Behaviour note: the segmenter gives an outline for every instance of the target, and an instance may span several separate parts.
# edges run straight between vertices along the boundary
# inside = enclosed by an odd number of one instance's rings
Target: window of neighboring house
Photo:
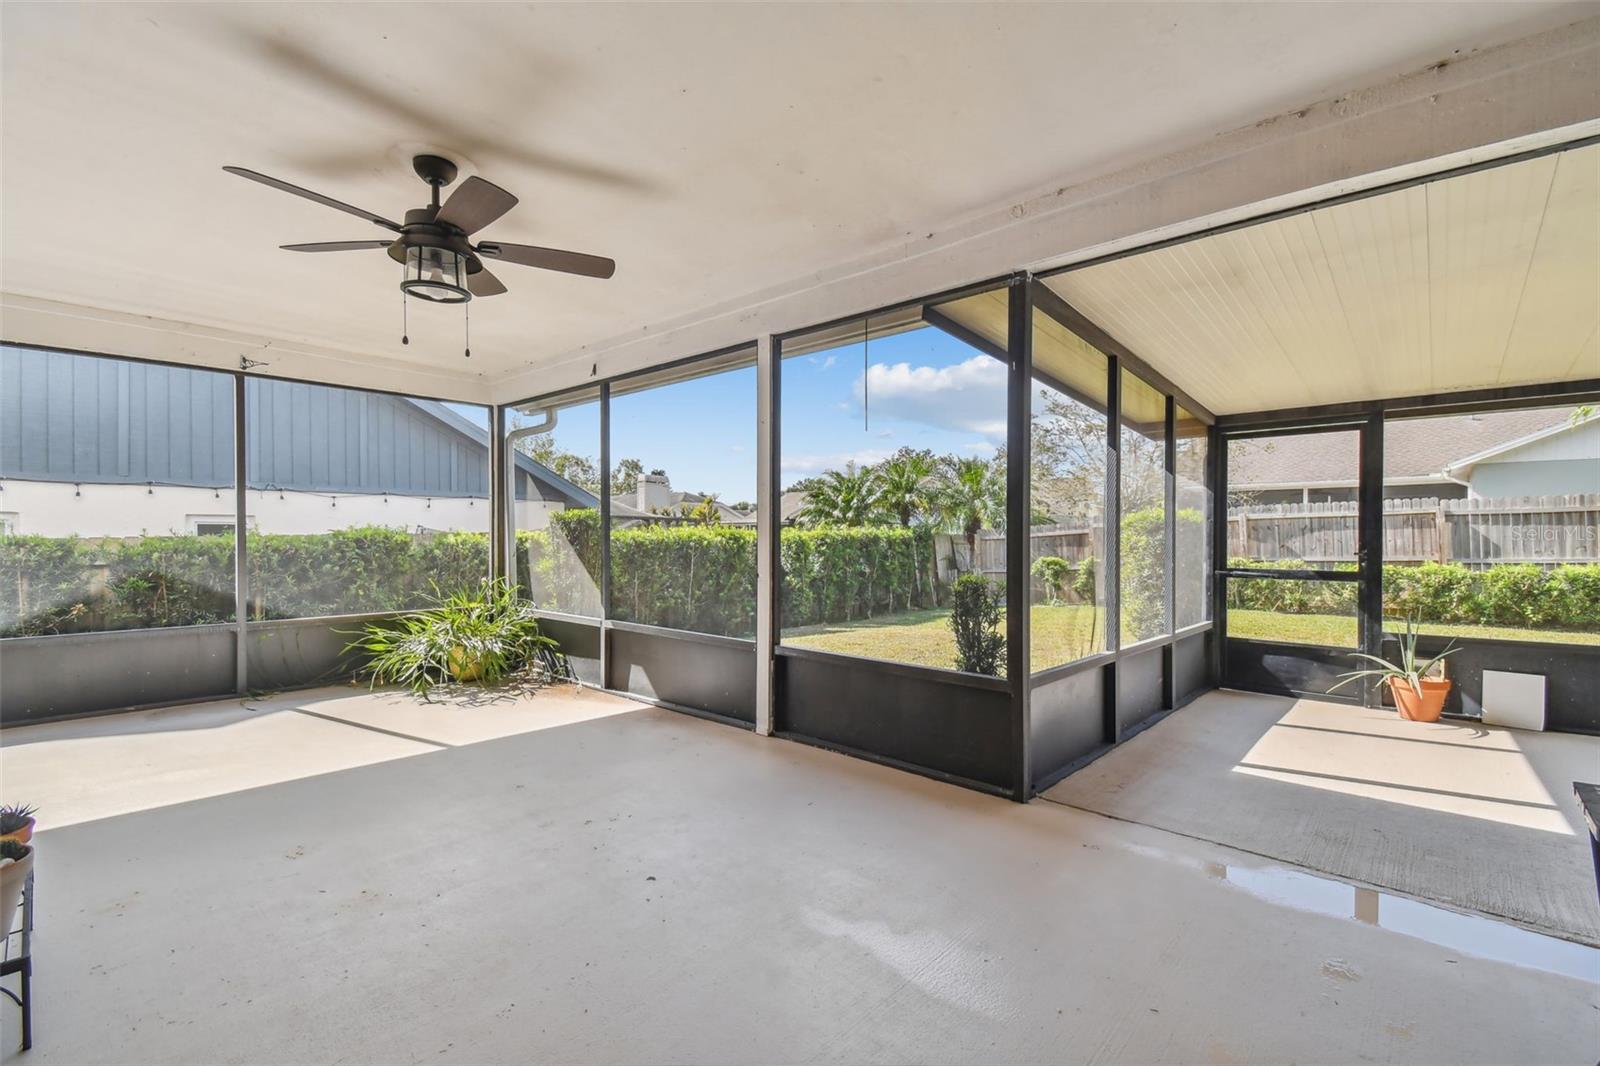
[[[190,532],[204,536],[231,535],[235,527],[234,515],[196,515],[192,514],[187,517],[187,525]],[[248,524],[255,524],[252,517]]]
[[[1004,670],[1005,654],[974,639],[964,659],[951,624],[952,583],[971,574],[988,581],[987,595],[971,602],[1000,609],[990,634],[1004,638],[1006,474],[1008,297],[1004,287],[926,307],[912,306],[815,330],[781,342],[780,476],[785,520],[780,529],[782,644],[943,669],[996,674]]]
[[[754,347],[611,384],[610,618],[636,623],[743,638],[753,637],[755,628],[757,548],[756,515],[756,375]]]
[[[247,531],[251,619],[290,618],[410,609],[480,585],[489,574],[490,493],[488,408],[367,391],[251,377],[245,384],[247,500],[256,525]]]
[[[0,536],[8,536],[17,534],[20,528],[19,523],[19,516],[17,512],[0,512]]]
[[[1443,637],[1600,644],[1600,418],[1592,405],[1576,402],[1548,407],[1385,420],[1385,478],[1433,474],[1459,490],[1459,494],[1416,494],[1385,500],[1383,599],[1386,631],[1400,631],[1410,617],[1424,634]]]
[[[32,520],[71,523],[44,536],[9,536],[0,542],[0,637],[197,625],[234,619],[233,531],[198,538],[187,519],[198,494],[207,500],[231,497],[234,456],[233,379],[229,374],[119,359],[0,346],[0,477],[41,500]],[[16,511],[3,518],[4,532],[17,533]]]

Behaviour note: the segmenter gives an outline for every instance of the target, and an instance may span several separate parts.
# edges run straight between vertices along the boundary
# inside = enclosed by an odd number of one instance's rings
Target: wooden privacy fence
[[[1486,499],[1394,499],[1384,501],[1383,556],[1385,563],[1450,562],[1477,569],[1504,563],[1600,563],[1600,494]],[[1316,504],[1253,505],[1228,510],[1229,556],[1262,561],[1302,561],[1315,564],[1355,563],[1357,546],[1357,505],[1353,501]]]
[[[1088,559],[1102,559],[1103,523],[1086,518],[1059,524],[1033,526],[1030,531],[1030,562],[1045,556],[1059,557],[1076,567]],[[1006,568],[1006,548],[1004,532],[995,530],[983,530],[976,536],[977,570],[993,580],[1003,580]],[[966,544],[963,537],[954,536],[951,547],[962,572],[974,568],[968,565]]]

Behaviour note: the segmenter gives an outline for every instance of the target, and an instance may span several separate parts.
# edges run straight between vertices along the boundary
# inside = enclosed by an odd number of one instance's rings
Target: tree
[[[600,490],[600,479],[597,465],[592,459],[558,448],[553,437],[547,432],[518,440],[516,447],[536,463],[550,470],[558,476],[597,496]]]
[[[624,458],[616,466],[612,475],[612,495],[632,494],[637,492],[639,480],[643,472],[642,464],[638,459],[630,458]]]
[[[1043,410],[1034,416],[1031,430],[1033,493],[1037,506],[1057,516],[1087,517],[1096,514],[1103,505],[1107,472],[1106,416],[1103,412],[1052,389],[1043,393]],[[1121,495],[1125,511],[1159,504],[1164,496],[1165,447],[1162,441],[1124,427],[1120,443]]]
[[[802,522],[812,525],[860,526],[873,524],[878,512],[877,498],[878,480],[872,469],[849,467],[843,471],[829,470],[819,477],[808,491],[806,503],[798,514]]]
[[[717,504],[717,494],[709,494],[698,503],[692,506],[685,504],[681,506],[681,514],[697,524],[709,526],[722,525],[722,513]]]
[[[997,528],[1004,524],[1005,483],[1003,472],[996,464],[981,459],[946,456],[941,462],[936,493],[937,509],[945,524],[961,532],[966,541],[972,566],[977,564],[976,535],[986,524]]]
[[[909,527],[914,519],[925,516],[932,508],[935,485],[933,479],[936,465],[931,453],[903,448],[898,454],[875,467],[879,487],[877,497],[878,506],[897,521],[903,527]]]

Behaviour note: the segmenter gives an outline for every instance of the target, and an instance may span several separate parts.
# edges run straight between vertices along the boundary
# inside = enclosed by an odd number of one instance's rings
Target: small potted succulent
[[[0,936],[11,932],[16,910],[29,874],[33,868],[34,847],[9,837],[0,840]]]
[[[19,804],[0,806],[0,840],[15,840],[23,844],[29,844],[34,829],[36,808]]]
[[[1458,650],[1453,643],[1438,655],[1425,661],[1419,661],[1416,648],[1418,635],[1414,618],[1407,617],[1405,633],[1399,638],[1401,655],[1398,664],[1367,653],[1354,653],[1357,658],[1367,660],[1376,666],[1343,674],[1329,692],[1333,692],[1346,685],[1363,678],[1372,677],[1388,684],[1401,718],[1421,722],[1437,722],[1453,683],[1444,676],[1443,660]]]

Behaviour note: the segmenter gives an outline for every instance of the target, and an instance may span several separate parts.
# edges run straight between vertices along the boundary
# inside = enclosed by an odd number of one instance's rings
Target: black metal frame
[[[311,624],[336,621],[342,616],[313,616],[303,619],[250,621],[249,616],[250,593],[248,563],[248,417],[247,388],[249,380],[278,381],[442,403],[467,403],[489,412],[488,471],[490,490],[485,511],[490,517],[491,560],[487,578],[500,575],[495,562],[496,526],[494,518],[497,497],[504,495],[494,477],[495,457],[501,437],[495,434],[504,406],[469,402],[396,390],[342,384],[284,375],[259,373],[248,369],[229,369],[176,361],[1,339],[0,345],[124,363],[138,363],[226,376],[232,379],[234,500],[234,621],[221,624],[233,633],[234,663],[232,691],[242,696],[249,692],[249,637],[257,628],[290,621]],[[217,626],[177,626],[105,633],[160,633],[213,629]],[[321,676],[306,679],[306,684],[319,684],[327,679]],[[171,701],[161,700],[139,706],[165,706]],[[48,718],[31,716],[18,720],[43,721]],[[58,636],[91,636],[97,634],[66,634]],[[41,638],[5,638],[9,640],[35,640]],[[221,697],[225,690],[207,694]]]

